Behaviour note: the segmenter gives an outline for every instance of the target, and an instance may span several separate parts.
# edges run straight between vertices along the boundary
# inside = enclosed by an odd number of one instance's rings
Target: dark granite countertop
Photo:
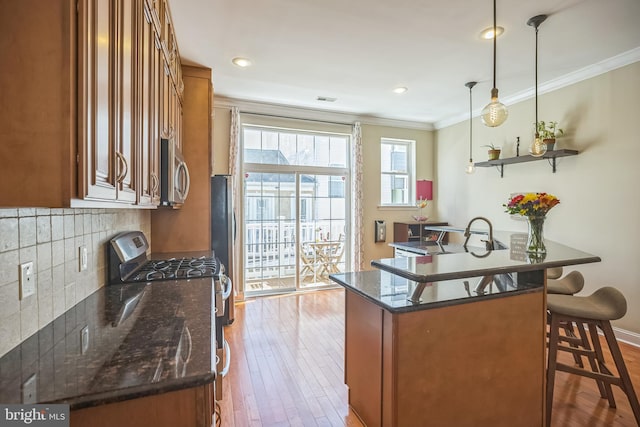
[[[544,279],[543,270],[547,268],[596,262],[601,261],[599,257],[552,241],[546,240],[547,252],[545,256],[531,256],[525,252],[527,235],[522,233],[497,232],[493,234],[497,246],[505,249],[487,251],[482,248],[471,248],[467,251],[460,245],[439,245],[434,242],[422,242],[394,243],[393,246],[414,251],[424,251],[429,255],[421,256],[384,259],[371,261],[371,265],[383,271],[368,271],[330,275],[331,280],[363,296],[378,305],[392,312],[401,312],[427,309],[456,304],[473,302],[488,298],[497,298],[529,292],[538,292],[544,290]],[[493,276],[494,281],[481,292],[475,292],[476,285],[485,276]]]
[[[545,241],[547,252],[545,256],[531,256],[525,252],[527,234],[523,233],[495,232],[494,239],[498,245],[507,249],[488,251],[482,248],[470,248],[466,253],[462,247],[454,245],[444,245],[442,246],[459,249],[443,254],[437,248],[433,255],[421,256],[410,258],[394,258],[371,261],[371,265],[377,268],[394,273],[408,279],[419,282],[431,282],[481,276],[489,274],[532,271],[555,267],[597,262],[602,261],[599,257],[549,240]],[[420,243],[414,246],[404,245],[411,250],[422,249],[430,254],[429,250],[438,247]],[[396,243],[395,246],[402,248],[402,244]]]
[[[506,274],[497,275],[493,284],[485,288],[485,293],[477,293],[473,290],[480,277],[476,278],[462,279],[434,282],[423,284],[424,288],[421,293],[420,301],[415,303],[408,300],[420,284],[383,270],[369,271],[355,272],[329,275],[331,279],[348,290],[353,291],[379,306],[393,313],[399,313],[422,310],[467,303],[525,293],[542,291],[544,285],[528,282],[518,284],[514,275]]]
[[[203,385],[215,380],[215,354],[212,350],[215,319],[212,315],[213,299],[211,278],[106,286],[93,293],[15,348],[0,359],[0,403],[66,403],[76,409]]]

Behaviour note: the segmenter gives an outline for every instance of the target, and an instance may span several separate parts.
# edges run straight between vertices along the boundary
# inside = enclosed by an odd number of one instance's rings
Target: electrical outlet
[[[89,330],[88,326],[85,326],[81,331],[81,354],[85,354],[88,351],[89,347]]]
[[[35,294],[36,290],[35,277],[34,262],[28,262],[26,263],[20,264],[19,269],[20,269],[19,274],[20,298],[21,300],[31,295]]]
[[[37,380],[36,374],[32,374],[22,385],[22,404],[35,404],[37,401],[37,383],[36,378]]]
[[[87,270],[88,266],[88,253],[87,248],[84,244],[78,248],[79,250],[79,257],[78,255],[79,263],[79,272],[81,272]]]

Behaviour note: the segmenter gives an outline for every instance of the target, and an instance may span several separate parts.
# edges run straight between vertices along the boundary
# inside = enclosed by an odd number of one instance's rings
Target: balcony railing
[[[249,223],[245,224],[245,246],[244,255],[245,279],[248,281],[260,279],[295,277],[296,273],[296,258],[298,254],[298,244],[296,238],[296,223],[294,219],[290,221],[280,221]],[[302,249],[305,253],[305,257],[312,265],[318,262],[316,255],[305,243],[320,241],[338,241],[343,239],[343,225],[334,221],[317,222],[300,224],[300,240]],[[335,230],[330,230],[332,225]]]

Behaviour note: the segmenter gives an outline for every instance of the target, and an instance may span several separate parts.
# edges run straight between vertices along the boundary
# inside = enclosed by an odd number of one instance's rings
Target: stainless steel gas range
[[[212,252],[205,253],[197,252],[148,255],[149,247],[148,241],[143,233],[139,231],[131,231],[118,234],[109,241],[107,252],[108,285],[127,283],[150,282],[172,280],[184,280],[187,287],[189,279],[211,278],[215,296],[216,366],[217,370],[216,383],[216,399],[221,400],[222,379],[228,372],[231,357],[230,348],[224,337],[223,322],[225,303],[232,291],[232,285],[231,278],[227,277],[225,267]],[[134,298],[130,301],[123,301],[123,310],[133,311],[138,301]]]

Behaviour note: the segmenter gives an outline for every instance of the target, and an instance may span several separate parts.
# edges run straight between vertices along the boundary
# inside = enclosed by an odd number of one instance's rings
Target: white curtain
[[[355,122],[353,128],[351,150],[352,148],[351,159],[352,185],[352,198],[351,202],[352,210],[352,225],[351,229],[352,239],[352,262],[354,271],[360,271],[364,270],[364,251],[363,202],[362,153],[362,139],[361,126],[360,122]]]
[[[230,136],[229,163],[229,173],[233,178],[232,198],[235,211],[236,221],[235,229],[238,234],[236,240],[234,247],[234,268],[232,280],[234,284],[234,288],[238,299],[243,299],[244,295],[243,282],[244,284],[243,265],[244,261],[242,249],[243,245],[241,218],[243,218],[242,205],[243,207],[241,189],[244,181],[241,175],[242,169],[240,150],[240,113],[238,107],[231,107],[231,113]]]

